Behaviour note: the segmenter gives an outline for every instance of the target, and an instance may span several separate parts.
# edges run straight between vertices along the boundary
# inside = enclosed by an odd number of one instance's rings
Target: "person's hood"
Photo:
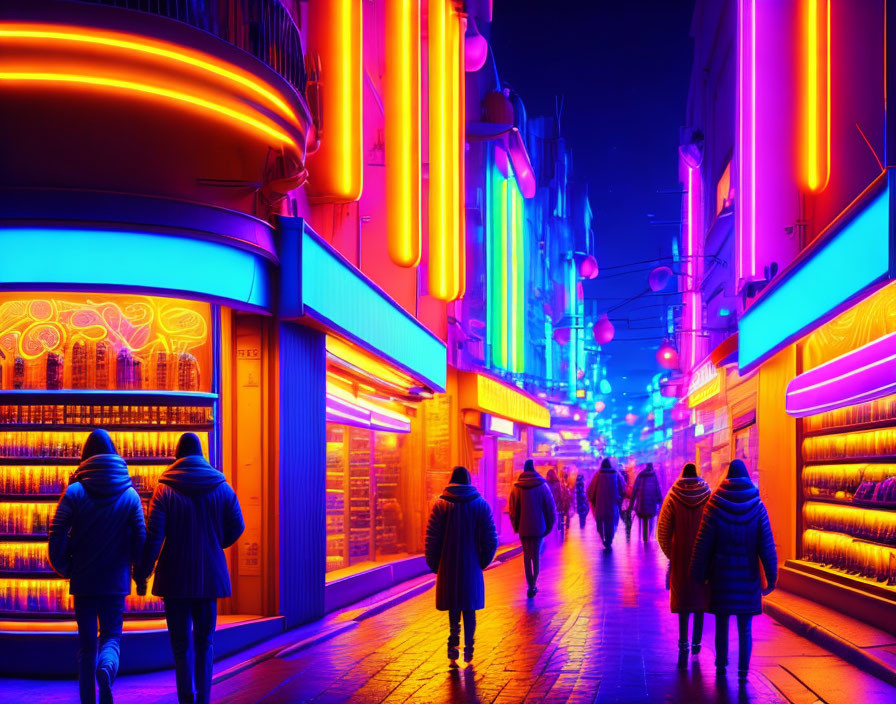
[[[613,473],[617,473],[617,474],[621,472],[621,470],[611,466],[607,466],[609,467],[603,467],[598,471],[601,473],[606,473],[604,474]]]
[[[640,471],[638,476],[647,476],[654,475],[655,473],[655,469],[651,467],[646,467]]]
[[[712,495],[707,504],[707,509],[717,513],[724,520],[730,523],[748,523],[756,517],[761,505],[758,489],[753,484],[749,478],[737,477],[724,480]]]
[[[548,471],[548,472],[545,478],[547,482],[552,484],[559,482],[559,478],[556,472],[552,469]]]
[[[474,500],[480,496],[478,492],[474,486],[467,484],[449,484],[443,491],[441,498],[452,503],[467,503]]]
[[[576,476],[576,484],[580,484],[584,485],[584,476],[580,474]]]
[[[708,485],[702,477],[680,477],[675,483],[671,489],[672,496],[688,507],[696,507],[701,505],[711,496],[711,491]]]
[[[533,489],[545,483],[545,479],[536,471],[524,471],[519,476],[515,483],[516,486],[522,489]]]
[[[96,454],[81,462],[71,477],[69,483],[80,483],[89,494],[96,497],[117,497],[133,485],[128,470],[128,466],[122,457],[116,454]]]
[[[162,473],[159,482],[169,486],[181,493],[191,495],[203,494],[211,491],[226,481],[224,474],[213,467],[202,456],[196,455],[189,455],[175,461],[169,468]]]

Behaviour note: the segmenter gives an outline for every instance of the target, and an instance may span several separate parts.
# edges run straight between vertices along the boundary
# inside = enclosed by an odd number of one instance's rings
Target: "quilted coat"
[[[651,518],[657,515],[663,497],[655,471],[652,467],[648,466],[639,473],[635,480],[630,501],[630,508],[641,518]]]
[[[618,520],[620,508],[622,503],[626,488],[624,477],[606,461],[600,469],[592,478],[587,490],[587,499],[590,504],[596,520],[609,519]]]
[[[583,517],[588,515],[589,509],[589,504],[586,495],[586,491],[583,474],[579,473],[576,477],[575,490],[576,508],[576,512],[578,515]]]
[[[551,491],[552,496],[559,515],[569,515],[571,506],[570,494],[569,489],[565,482],[559,477],[554,469],[550,469],[546,476],[546,481]]]
[[[217,598],[231,596],[231,586],[224,553],[242,534],[245,526],[237,497],[222,473],[212,467],[201,454],[201,447],[183,449],[184,438],[178,446],[178,458],[161,476],[150,503],[147,530],[147,539],[139,569],[140,579],[146,579],[155,570],[152,594],[162,597],[187,598]]]
[[[708,606],[708,590],[705,584],[691,579],[689,570],[691,557],[705,506],[711,495],[709,487],[701,477],[681,477],[671,488],[661,508],[657,526],[657,539],[661,548],[670,561],[670,605],[672,613],[692,613],[705,611]]]
[[[551,531],[556,520],[556,509],[554,499],[543,477],[535,469],[527,460],[527,469],[520,474],[511,491],[508,504],[508,513],[515,532],[522,537],[544,537]]]
[[[436,609],[441,610],[476,610],[484,608],[484,588],[483,571],[491,562],[497,550],[497,534],[490,507],[473,486],[464,484],[449,484],[434,505],[426,528],[425,557],[430,570],[437,573],[436,588]]]
[[[758,489],[753,485],[745,468],[739,460],[735,460],[726,479],[719,486],[706,504],[691,560],[691,575],[698,583],[708,583],[710,590],[709,611],[716,614],[760,614],[762,583],[760,565],[764,571],[769,588],[774,588],[777,580],[777,557],[767,511],[760,499]]]

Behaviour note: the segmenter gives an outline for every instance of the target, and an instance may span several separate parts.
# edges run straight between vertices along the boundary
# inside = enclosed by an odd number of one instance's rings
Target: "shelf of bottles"
[[[348,430],[345,426],[341,426],[327,423],[326,462],[326,572],[348,567],[348,558],[346,550],[345,528],[346,524],[345,511],[345,503],[344,438]]]
[[[375,449],[374,456],[375,499],[375,541],[377,557],[403,554],[407,551],[403,533],[403,513],[400,494],[400,479],[404,441],[403,436],[395,433],[378,432],[374,434]]]
[[[802,568],[823,575],[896,599],[896,395],[808,417],[803,420],[802,466]]]
[[[47,534],[57,504],[80,460],[82,446],[90,431],[100,427],[109,431],[118,452],[127,461],[133,484],[146,507],[164,467],[172,462],[178,440],[185,430],[197,433],[207,454],[214,434],[217,396],[211,392],[212,349],[210,304],[146,296],[65,293],[49,294],[1,293],[0,298],[0,618],[72,618],[73,606],[67,583],[52,570],[47,557]],[[128,614],[157,616],[164,608],[160,599],[131,593],[125,600]]]

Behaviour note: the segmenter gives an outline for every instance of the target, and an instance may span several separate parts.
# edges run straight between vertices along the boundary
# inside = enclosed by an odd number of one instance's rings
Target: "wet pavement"
[[[713,619],[707,616],[703,651],[684,672],[677,671],[677,621],[668,611],[668,595],[664,582],[666,563],[656,543],[618,533],[612,553],[603,553],[591,521],[583,534],[576,525],[564,541],[556,533],[547,540],[537,598],[527,601],[521,559],[514,559],[486,573],[486,609],[480,612],[473,665],[450,671],[446,657],[447,615],[435,610],[432,590],[366,620],[331,639],[287,657],[274,657],[214,686],[213,701],[229,704],[279,704],[355,702],[364,704],[408,702],[430,704],[469,702],[503,704],[529,702],[722,703],[823,702],[843,704],[862,702],[896,702],[896,691],[799,637],[764,616],[755,618],[753,669],[745,686],[739,686],[733,666],[724,679],[718,680],[713,665]],[[173,676],[168,672],[119,678],[116,688],[117,703],[173,701]],[[70,682],[32,683],[7,681],[10,701],[77,702],[75,684]],[[736,637],[732,637],[731,656],[736,658]]]

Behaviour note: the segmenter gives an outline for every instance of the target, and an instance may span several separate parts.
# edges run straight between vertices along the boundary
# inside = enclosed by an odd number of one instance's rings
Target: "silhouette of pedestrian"
[[[629,505],[629,511],[633,510],[639,518],[641,524],[643,541],[649,540],[652,522],[659,510],[663,497],[652,463],[647,463],[644,468],[637,476],[632,490],[632,494]]]
[[[705,612],[708,606],[708,592],[704,584],[690,578],[690,562],[705,505],[711,493],[707,484],[697,473],[697,467],[691,462],[684,466],[681,476],[672,487],[667,495],[660,512],[657,527],[657,540],[661,548],[670,561],[669,585],[670,589],[670,611],[679,616],[678,667],[685,667],[689,650],[688,630],[690,614],[694,614],[691,650],[694,656],[700,653]]]
[[[544,479],[536,470],[533,461],[530,459],[525,462],[524,471],[520,474],[511,491],[508,506],[508,513],[515,531],[519,535],[523,549],[524,567],[528,588],[526,597],[531,598],[537,594],[537,581],[540,564],[540,549],[543,538],[551,532],[556,516],[556,508],[551,492]]]
[[[557,523],[560,534],[563,535],[568,526],[571,504],[570,497],[567,485],[558,475],[556,469],[552,468],[548,470],[545,478],[551,492],[557,511]]]
[[[747,678],[752,647],[751,619],[761,613],[761,598],[775,588],[777,577],[777,556],[767,512],[742,460],[735,460],[730,463],[727,475],[706,504],[691,560],[691,575],[696,582],[709,584],[710,594],[709,610],[717,617],[715,642],[717,675],[723,676],[728,662],[728,628],[730,615],[736,615],[739,641],[738,676],[742,682]],[[762,570],[767,580],[766,589],[762,587]]]
[[[437,573],[436,588],[436,609],[449,612],[448,658],[452,667],[456,667],[462,618],[464,634],[464,662],[470,663],[473,657],[476,623],[476,610],[484,609],[484,587],[483,570],[491,563],[497,548],[497,534],[490,507],[471,483],[471,475],[465,467],[457,466],[453,470],[449,484],[433,507],[426,530],[425,553],[427,564],[432,571]]]
[[[111,688],[118,671],[125,598],[130,592],[132,568],[138,562],[145,538],[144,516],[139,496],[133,487],[126,463],[117,453],[109,434],[104,429],[91,432],[84,444],[80,462],[57,506],[49,528],[48,554],[51,565],[56,572],[69,580],[69,591],[73,596],[79,639],[79,688],[81,704],[95,704],[98,685],[100,704],[112,704],[113,698]]]
[[[238,500],[222,473],[211,466],[204,458],[199,438],[194,433],[184,433],[178,442],[175,461],[161,476],[150,502],[146,543],[139,569],[142,592],[146,587],[146,580],[154,570],[153,594],[164,599],[167,624],[174,658],[178,702],[182,704],[194,703],[194,674],[196,704],[209,704],[213,658],[213,643],[217,614],[217,599],[231,596],[231,586],[224,550],[234,544],[245,528]],[[193,650],[190,654],[191,634]]]
[[[605,458],[602,462],[600,469],[591,480],[587,490],[587,497],[594,515],[598,532],[603,542],[605,551],[609,551],[616,532],[620,516],[620,510],[625,492],[625,482],[622,476],[613,466],[609,458]]]
[[[583,472],[579,471],[576,477],[575,486],[576,511],[579,517],[580,528],[584,530],[586,523],[586,519],[589,512],[589,505],[587,499]]]

